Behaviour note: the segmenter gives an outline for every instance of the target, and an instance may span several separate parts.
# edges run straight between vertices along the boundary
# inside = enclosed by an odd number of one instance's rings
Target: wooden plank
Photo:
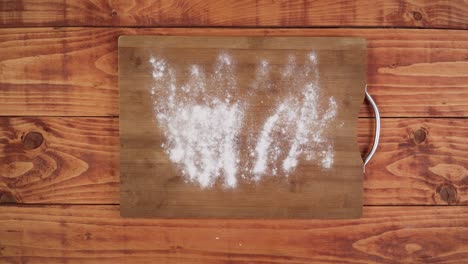
[[[0,161],[0,200],[6,202],[69,203],[117,203],[119,195],[119,185],[118,181],[119,167],[118,157],[119,155],[118,120],[114,118],[1,118],[0,123]]]
[[[468,206],[447,207],[434,206],[422,207],[364,207],[364,215],[362,219],[348,220],[173,220],[126,219],[120,218],[118,206],[32,206],[28,207],[2,206],[0,210],[0,262],[81,263],[120,263],[124,262],[139,263],[406,263],[468,263]]]
[[[121,215],[128,217],[203,218],[293,218],[356,218],[362,214],[362,198],[363,162],[357,147],[356,129],[359,109],[364,98],[366,54],[366,42],[361,38],[245,37],[125,36],[119,38],[120,142]],[[182,156],[174,158],[174,152],[180,152]]]
[[[123,28],[119,29],[99,28],[27,28],[25,29],[0,29],[0,115],[17,116],[118,116],[117,65],[117,39],[119,35],[148,34],[155,35],[215,35],[238,36],[334,36],[365,37],[368,43],[367,68],[367,80],[370,92],[374,95],[384,117],[436,116],[453,117],[460,117],[468,115],[468,58],[468,31],[433,30],[365,29],[190,29],[144,29]],[[368,108],[363,106],[360,116],[369,116]]]
[[[0,202],[86,204],[119,203],[118,120],[114,118],[0,118]],[[424,119],[414,118],[394,119],[382,119],[382,136],[378,151],[367,167],[364,183],[364,203],[368,205],[395,205],[468,204],[468,161],[467,157],[468,145],[468,119]],[[368,149],[371,141],[372,128],[370,119],[359,119],[358,140],[361,152],[365,153]],[[31,132],[39,132],[43,138],[42,142],[39,136],[27,135]]]
[[[2,2],[0,6],[0,26],[7,27],[42,26],[155,26],[161,27],[170,26],[189,26],[258,27],[395,27],[438,28],[453,28],[464,29],[468,28],[468,4],[462,0],[451,1],[409,0],[384,0],[372,1],[368,0],[348,1],[344,0],[334,1],[311,1],[305,0],[271,1],[227,0],[220,1],[192,0],[161,0],[116,1],[94,0],[83,1],[77,0],[26,0],[20,1],[8,0]]]
[[[465,139],[468,134],[468,119],[383,119],[382,124],[382,132],[379,147],[376,154],[366,168],[366,174],[364,180],[365,204],[372,204],[464,204],[468,204],[467,196],[468,192],[468,161],[467,157],[468,145]],[[358,142],[363,143],[369,140],[368,133],[372,135],[365,127],[361,120],[361,125],[358,132]],[[371,143],[360,146],[369,146]]]

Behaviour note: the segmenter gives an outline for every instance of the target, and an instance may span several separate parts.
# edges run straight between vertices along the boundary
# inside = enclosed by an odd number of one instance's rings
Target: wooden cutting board
[[[359,107],[364,100],[366,44],[364,39],[353,38],[265,37],[123,36],[119,38],[120,134],[121,142],[121,215],[127,217],[196,218],[353,218],[361,216],[363,164],[357,145],[356,128]]]

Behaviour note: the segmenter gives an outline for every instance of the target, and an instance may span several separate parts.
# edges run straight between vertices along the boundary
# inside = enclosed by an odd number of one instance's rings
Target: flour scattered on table
[[[304,65],[298,66],[294,56],[289,56],[287,64],[282,72],[282,84],[289,85],[295,89],[300,88],[302,97],[285,97],[278,105],[272,115],[268,118],[263,126],[254,150],[255,163],[252,172],[257,180],[266,174],[273,175],[277,174],[279,162],[283,172],[287,175],[295,169],[301,156],[310,161],[314,160],[319,162],[325,170],[332,167],[334,158],[333,143],[323,135],[329,123],[336,116],[337,105],[333,97],[329,98],[328,105],[324,108],[319,104],[320,98],[319,75],[317,67],[317,58],[315,53],[311,52]]]
[[[187,176],[190,181],[199,183],[201,187],[210,187],[216,180],[221,179],[226,186],[233,187],[237,184],[237,174],[239,163],[239,152],[237,140],[242,124],[243,114],[243,108],[241,102],[229,102],[229,91],[236,88],[236,84],[230,56],[226,54],[221,54],[216,65],[215,74],[212,78],[207,78],[202,67],[198,65],[193,65],[189,68],[190,76],[186,84],[179,85],[175,77],[175,70],[171,68],[166,60],[153,57],[149,60],[153,67],[153,76],[155,83],[151,92],[155,101],[155,112],[157,120],[163,129],[167,141],[163,145],[171,161],[181,165],[183,174]],[[223,86],[226,100],[205,94],[206,82],[212,82]]]
[[[228,188],[235,188],[240,180],[259,180],[264,176],[281,174],[288,175],[296,169],[301,159],[313,162],[325,169],[332,168],[334,160],[334,148],[332,140],[324,134],[337,114],[337,103],[333,97],[328,98],[327,104],[320,104],[322,99],[316,53],[312,52],[304,58],[304,63],[297,63],[298,59],[293,55],[287,56],[287,62],[281,71],[279,82],[283,89],[297,90],[301,96],[291,94],[279,99],[270,116],[265,119],[258,133],[242,133],[251,137],[246,140],[251,145],[243,148],[248,153],[240,153],[241,149],[239,137],[245,126],[245,116],[253,113],[244,100],[235,96],[238,87],[236,78],[235,63],[228,53],[220,53],[212,69],[206,69],[200,65],[189,65],[184,69],[176,69],[189,74],[184,83],[176,79],[176,70],[163,58],[151,57],[149,62],[152,64],[154,84],[150,92],[154,102],[155,117],[162,129],[166,140],[162,145],[170,160],[179,165],[181,171],[188,181],[198,183],[203,189],[211,186],[219,180]],[[255,77],[249,85],[253,93],[270,88],[272,81],[272,67],[266,59],[260,59],[255,73]]]
[[[256,69],[256,76],[254,81],[252,82],[251,87],[252,88],[256,90],[269,89],[271,88],[270,70],[269,63],[266,59],[261,59]]]

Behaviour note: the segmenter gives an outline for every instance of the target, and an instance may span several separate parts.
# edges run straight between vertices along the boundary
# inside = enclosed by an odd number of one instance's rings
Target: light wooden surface
[[[212,26],[239,27],[377,27],[449,28],[468,29],[467,6],[467,1],[459,0],[365,0],[349,1],[345,0],[329,1],[317,1],[299,0],[279,1],[261,0],[257,1],[243,0],[121,0],[116,1],[96,0],[23,0],[19,1],[11,0],[4,0],[0,5],[0,26],[16,27],[53,26],[151,26],[155,27],[168,26],[199,26],[208,27]]]
[[[146,28],[27,28],[23,29],[0,29],[0,64],[2,72],[0,79],[1,86],[0,113],[10,116],[118,116],[117,59],[117,40],[119,35],[151,34],[164,35],[283,36],[340,37],[364,37],[367,42],[367,80],[369,89],[379,106],[383,117],[462,117],[468,115],[468,73],[468,31],[452,30],[363,29],[239,29],[187,28],[183,29],[169,28],[158,29]],[[362,117],[371,115],[369,108],[363,105],[360,113]]]
[[[207,37],[180,36],[172,37],[136,36],[121,36],[119,42],[120,145],[121,215],[127,217],[200,218],[258,218],[262,219],[297,218],[355,218],[361,216],[363,163],[357,147],[356,127],[359,108],[364,100],[366,44],[364,39],[357,38]],[[184,175],[181,171],[189,169],[171,161],[161,144],[170,144],[164,131],[164,124],[155,120],[155,100],[165,105],[170,98],[154,98],[164,96],[171,85],[177,85],[174,101],[181,101],[187,104],[194,98],[202,97],[196,106],[214,107],[203,98],[213,98],[231,101],[222,107],[231,107],[235,104],[245,104],[241,129],[233,147],[239,150],[239,155],[231,157],[240,161],[231,165],[236,167],[235,175],[229,180],[225,164],[220,178],[212,186],[202,187],[198,181],[186,181],[190,177],[200,177],[206,166],[203,162],[197,175]],[[249,139],[260,137],[262,126],[280,103],[290,96],[298,98],[305,95],[303,89],[312,81],[317,82],[316,115],[324,117],[332,97],[337,104],[337,115],[329,121],[320,118],[314,126],[303,124],[309,129],[323,129],[324,140],[333,147],[333,165],[327,170],[320,165],[319,152],[326,150],[319,143],[309,151],[318,157],[307,161],[305,154],[298,157],[298,166],[287,175],[280,167],[276,176],[271,170],[267,170],[261,179],[253,180],[257,175],[250,170],[243,170],[254,158],[248,154],[257,147]],[[270,88],[259,85],[253,86],[256,80],[256,70],[260,65],[260,59],[268,62],[273,76],[263,81],[269,82]],[[191,76],[188,72],[191,65],[197,65],[207,81],[192,86],[190,92],[181,91],[183,85],[190,86]],[[148,61],[152,56],[165,61],[164,77],[160,80],[153,80],[153,69]],[[289,148],[287,135],[275,135],[272,130],[272,140],[281,143],[278,147],[287,154]],[[228,70],[216,72],[221,54],[232,60]],[[286,67],[294,67],[292,76],[282,80],[278,75],[286,73]],[[203,152],[195,148],[195,163],[204,159]],[[172,70],[177,83],[165,82]],[[197,85],[204,85],[202,95],[197,95]],[[235,87],[227,87],[230,79],[234,77]],[[236,181],[236,186],[226,186],[226,181]],[[152,86],[157,86],[156,94],[151,98]],[[310,62],[311,51],[316,58],[314,62]],[[297,65],[293,66],[290,61],[293,55]],[[271,164],[268,155],[267,168],[277,165]],[[229,124],[230,120],[224,120],[218,125]],[[293,104],[312,103],[300,100]],[[310,72],[308,78],[304,76],[308,68]],[[302,107],[293,111],[308,111]],[[180,129],[190,129],[187,123]],[[193,131],[193,133],[210,133],[206,131]],[[279,155],[280,160],[285,159],[287,155]],[[235,76],[229,76],[230,71],[235,72]],[[281,126],[283,130],[289,127]]]
[[[34,117],[18,118],[1,117],[0,122],[0,141],[1,201],[6,202],[44,204],[119,204],[119,145],[118,118]],[[468,205],[468,187],[466,183],[466,169],[468,165],[465,153],[468,148],[468,121],[463,119],[410,118],[387,118],[382,120],[382,133],[378,151],[368,166],[364,182],[364,205]],[[358,126],[358,143],[362,156],[368,151],[373,136],[372,119],[360,118]],[[43,140],[39,141],[29,136],[30,131],[42,134]]]
[[[166,5],[151,5],[151,1],[93,1],[0,1],[0,25],[7,28],[0,29],[0,176],[0,202],[9,204],[0,206],[0,263],[113,263],[117,262],[202,263],[429,263],[464,263],[468,262],[466,234],[467,174],[467,74],[467,31],[450,29],[467,29],[466,1],[425,0],[405,1],[298,1],[286,7],[282,1],[173,1]],[[368,44],[368,82],[384,116],[381,144],[365,175],[363,219],[332,221],[287,221],[127,220],[119,218],[118,139],[117,37],[126,34],[268,36],[365,37]],[[358,141],[362,153],[367,150],[371,139],[370,120],[362,117],[359,121]],[[183,27],[202,26],[207,28],[123,28],[117,26],[175,26]],[[363,105],[360,116],[370,116],[369,108]],[[248,242],[249,249],[237,248],[242,239]],[[209,28],[213,26],[246,28]],[[257,22],[259,27],[281,27],[255,29]],[[355,28],[363,25],[374,29]],[[61,206],[46,205],[53,203],[65,204]],[[287,26],[306,28],[280,28]]]
[[[468,252],[468,208],[464,206],[447,207],[441,206],[385,207],[375,206],[364,208],[363,219],[343,220],[184,220],[126,219],[120,218],[118,206],[42,206],[22,207],[6,206],[0,207],[0,259],[4,262],[31,262],[54,263],[66,262],[79,263],[256,263],[359,263],[466,263]]]

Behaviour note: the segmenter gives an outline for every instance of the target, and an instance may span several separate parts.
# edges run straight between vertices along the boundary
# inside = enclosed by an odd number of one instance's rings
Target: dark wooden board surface
[[[364,100],[366,45],[365,40],[360,38],[246,37],[195,37],[191,36],[167,37],[141,36],[121,36],[119,40],[120,138],[121,214],[127,217],[199,218],[353,218],[361,216],[363,163],[357,146],[356,127],[359,108]]]

